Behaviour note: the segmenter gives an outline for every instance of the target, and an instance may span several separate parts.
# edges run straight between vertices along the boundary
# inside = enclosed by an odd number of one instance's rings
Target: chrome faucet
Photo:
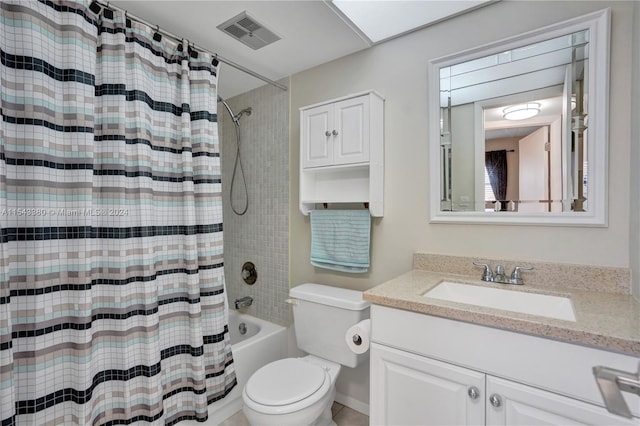
[[[495,269],[494,278],[494,282],[499,282],[497,283],[505,282],[506,278],[503,265],[497,265]]]
[[[249,296],[246,296],[239,299],[236,299],[234,303],[235,305],[235,309],[245,308],[251,306],[253,301],[253,298]]]
[[[517,285],[523,285],[524,282],[521,276],[521,271],[535,269],[532,267],[516,266],[513,270],[509,278],[506,277],[503,265],[497,265],[494,274],[488,264],[473,262],[474,265],[484,268],[481,280],[488,282]]]

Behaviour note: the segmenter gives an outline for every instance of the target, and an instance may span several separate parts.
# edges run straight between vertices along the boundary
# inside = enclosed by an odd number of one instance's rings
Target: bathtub
[[[229,314],[229,326],[236,376],[238,384],[226,397],[209,405],[209,419],[203,423],[192,421],[185,421],[178,424],[186,426],[211,426],[218,425],[227,418],[242,409],[242,390],[248,379],[256,370],[270,362],[287,357],[287,333],[286,328],[230,309]]]

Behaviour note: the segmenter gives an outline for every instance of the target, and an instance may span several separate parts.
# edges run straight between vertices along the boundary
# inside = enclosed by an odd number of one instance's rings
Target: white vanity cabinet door
[[[334,137],[332,133],[334,129],[334,107],[333,104],[323,105],[303,111],[301,124],[302,128],[302,168],[332,165],[334,160],[334,146],[333,141]]]
[[[362,163],[369,161],[370,128],[369,124],[370,116],[370,100],[369,96],[361,96],[355,98],[343,100],[334,104],[335,108],[334,122],[335,132],[331,130],[334,137],[334,165]]]
[[[483,425],[485,420],[484,374],[377,344],[373,343],[371,347],[371,380],[370,425],[391,425],[395,426],[410,425],[428,426],[433,425]],[[479,393],[473,398],[469,396],[469,390],[473,386]]]
[[[486,424],[492,426],[569,425],[589,425],[598,426],[605,425],[609,426],[618,425],[640,425],[640,418],[628,419],[610,413],[604,408],[546,391],[487,375],[486,392]]]

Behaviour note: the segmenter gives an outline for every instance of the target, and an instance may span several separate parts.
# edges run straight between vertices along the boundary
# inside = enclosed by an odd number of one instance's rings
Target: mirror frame
[[[428,65],[428,107],[429,179],[430,223],[460,223],[520,225],[600,226],[604,227],[608,226],[608,171],[609,107],[610,27],[611,13],[609,8],[584,15],[501,40],[431,60]],[[506,212],[446,211],[440,210],[441,189],[440,130],[438,124],[440,120],[440,68],[445,67],[572,33],[589,29],[589,71],[590,79],[588,87],[589,99],[589,138],[587,144],[589,155],[589,177],[588,181],[589,207],[587,212],[530,213]]]

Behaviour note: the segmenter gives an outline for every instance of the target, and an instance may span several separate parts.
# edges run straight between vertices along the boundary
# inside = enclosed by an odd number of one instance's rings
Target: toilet
[[[299,358],[287,358],[270,363],[259,369],[249,378],[243,390],[243,411],[251,425],[279,426],[292,425],[335,425],[332,419],[331,409],[336,393],[335,384],[342,366],[354,368],[365,360],[368,354],[356,354],[350,350],[345,341],[346,332],[350,327],[363,320],[369,318],[369,303],[362,299],[362,292],[317,284],[308,283],[292,288],[290,292],[298,348],[310,355]]]

